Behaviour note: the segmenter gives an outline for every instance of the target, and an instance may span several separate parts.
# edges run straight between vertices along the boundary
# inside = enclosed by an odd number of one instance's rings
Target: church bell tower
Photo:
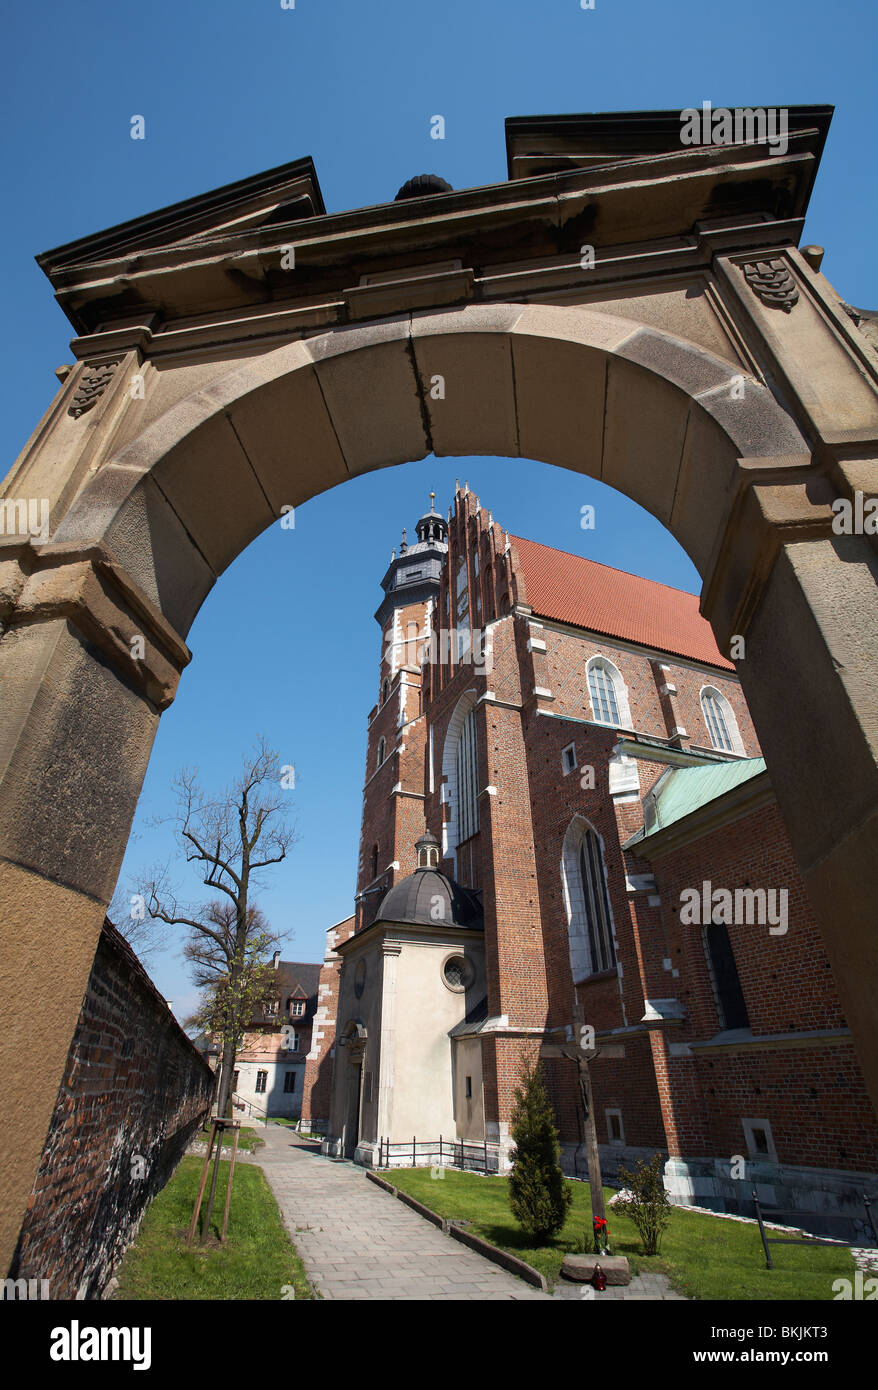
[[[378,701],[369,718],[356,904],[357,931],[371,923],[383,896],[395,882],[415,869],[413,845],[426,828],[423,815],[425,723],[422,707],[422,663],[430,651],[442,571],[448,548],[448,522],[435,507],[435,493],[430,494],[430,507],[416,522],[417,541],[409,546],[404,528],[399,549],[392,552],[390,564],[381,582],[385,595],[375,614],[382,633],[379,667]]]

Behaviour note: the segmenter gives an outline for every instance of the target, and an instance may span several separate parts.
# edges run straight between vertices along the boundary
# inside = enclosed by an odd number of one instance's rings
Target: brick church
[[[465,486],[446,517],[432,505],[390,561],[376,618],[382,633],[377,702],[369,716],[355,913],[329,930],[304,1081],[303,1117],[325,1133],[324,1150],[373,1166],[389,1140],[392,1161],[411,1163],[411,1141],[466,1140],[483,1146],[492,1168],[508,1169],[513,1094],[524,1056],[545,1047],[543,1072],[557,1118],[565,1169],[586,1174],[576,1062],[557,1055],[557,1045],[590,1024],[598,1051],[590,1069],[604,1176],[639,1156],[665,1155],[665,1185],[674,1200],[749,1214],[754,1183],[764,1204],[796,1209],[810,1227],[848,1236],[862,1230],[864,1192],[878,1198],[878,1127],[734,667],[721,653],[693,595],[506,533]]]

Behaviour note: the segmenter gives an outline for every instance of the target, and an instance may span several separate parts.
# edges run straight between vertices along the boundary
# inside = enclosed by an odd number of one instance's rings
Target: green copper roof
[[[765,771],[766,765],[762,757],[712,764],[708,766],[675,768],[664,774],[644,801],[644,834],[649,835],[667,827]]]

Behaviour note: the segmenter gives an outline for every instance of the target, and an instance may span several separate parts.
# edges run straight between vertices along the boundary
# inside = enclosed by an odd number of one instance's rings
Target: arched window
[[[610,661],[603,657],[592,657],[587,664],[588,684],[594,718],[597,722],[617,727],[632,728],[630,711],[625,684],[620,672]]]
[[[490,620],[494,615],[495,611],[494,592],[494,579],[492,563],[489,561],[485,569],[484,575],[485,597],[485,612],[486,620]]]
[[[372,846],[371,857],[371,871],[370,882],[375,880],[378,875],[379,847],[377,843]]]
[[[381,692],[381,705],[387,700],[389,691],[389,681],[386,677],[382,683]]]
[[[461,596],[465,591],[467,583],[466,559],[462,557],[458,560],[456,576],[456,593],[459,600]]]
[[[707,686],[701,690],[701,706],[705,722],[712,746],[719,751],[744,754],[744,748],[733,709],[728,700],[717,689]]]
[[[474,709],[470,711],[463,723],[458,741],[456,754],[458,807],[458,843],[465,841],[479,829],[478,782],[477,744]]]
[[[593,827],[581,817],[575,817],[565,836],[562,857],[562,883],[567,914],[570,958],[574,982],[588,975],[615,968],[616,962],[612,918],[600,840]]]
[[[721,1029],[725,1030],[749,1028],[750,1023],[727,927],[723,922],[704,925],[703,931],[704,947]]]
[[[379,740],[377,749],[376,768],[380,767],[384,763],[385,757],[386,741],[383,735]]]
[[[456,627],[457,631],[456,658],[459,663],[467,662],[471,643],[469,604],[469,599],[467,585],[467,570],[465,558],[461,557],[457,564],[456,585]]]
[[[459,845],[479,830],[479,788],[477,737],[475,708],[476,696],[474,691],[468,691],[461,697],[450,720],[444,744],[442,770],[445,781],[443,795],[449,806],[449,815],[443,826],[443,857],[454,857]]]

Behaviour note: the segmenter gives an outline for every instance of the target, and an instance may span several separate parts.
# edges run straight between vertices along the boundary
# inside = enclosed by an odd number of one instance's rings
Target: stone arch
[[[424,457],[479,453],[529,457],[601,478],[643,506],[667,526],[704,577],[734,496],[738,459],[808,463],[809,451],[794,421],[765,386],[701,347],[631,320],[577,307],[501,304],[423,313],[368,326],[339,329],[265,352],[185,397],[105,461],[54,529],[53,541],[69,545],[104,542],[183,638],[216,576],[287,507],[365,471]],[[445,399],[434,402],[425,386],[440,367],[446,380]]]
[[[259,352],[180,399],[142,429],[137,403],[108,388],[73,437],[67,404],[89,367],[73,373],[6,485],[8,497],[42,495],[43,477],[52,493],[53,532],[48,545],[6,537],[0,551],[0,673],[4,694],[0,771],[0,898],[7,944],[10,1019],[32,993],[53,992],[61,1028],[71,1037],[160,717],[189,658],[184,637],[217,577],[252,539],[287,509],[355,475],[429,454],[525,456],[598,477],[644,506],[674,534],[703,577],[702,606],[723,651],[735,633],[747,637],[739,673],[790,836],[821,925],[867,1081],[878,1096],[878,1038],[871,1023],[877,983],[873,891],[861,868],[878,854],[878,778],[872,660],[878,634],[878,560],[868,538],[833,533],[831,503],[836,494],[875,489],[875,415],[862,406],[866,369],[840,333],[833,341],[833,402],[809,394],[830,353],[804,328],[792,345],[760,320],[748,329],[788,396],[789,410],[754,375],[686,340],[629,319],[571,305],[474,303],[459,309],[420,310],[360,326],[346,326]],[[63,1058],[9,1101],[16,1113],[31,1112],[4,1201],[2,1248],[10,1254],[60,1079]],[[148,407],[156,369],[131,345],[121,348],[119,375],[139,371]],[[771,689],[776,668],[801,691],[794,709]],[[41,936],[51,921],[65,980],[57,981]],[[437,373],[445,378],[442,400],[432,399],[427,385]],[[34,975],[36,959],[47,960],[45,980]],[[131,654],[135,636],[145,645],[142,658]],[[838,383],[855,381],[849,403]]]

